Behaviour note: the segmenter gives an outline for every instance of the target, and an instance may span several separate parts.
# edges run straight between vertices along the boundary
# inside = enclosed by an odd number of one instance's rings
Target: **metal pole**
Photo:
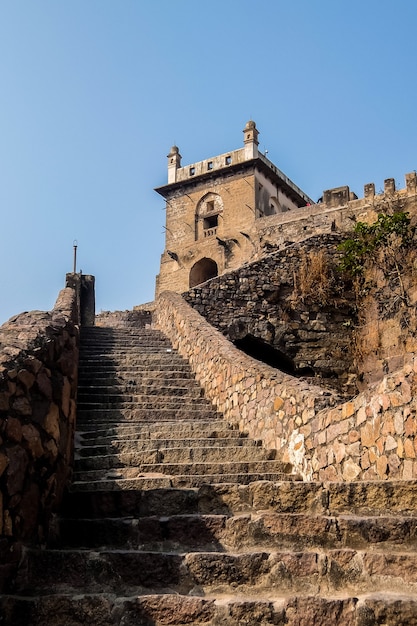
[[[74,240],[73,244],[74,256],[73,272],[75,275],[76,271],[76,266],[77,248],[77,240]]]

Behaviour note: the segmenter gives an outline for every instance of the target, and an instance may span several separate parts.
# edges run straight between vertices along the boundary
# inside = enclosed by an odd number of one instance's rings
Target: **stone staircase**
[[[96,626],[234,625],[325,626],[417,625],[417,486],[415,482],[333,483],[302,483],[289,473],[292,469],[275,458],[275,451],[268,451],[230,427],[204,398],[187,365],[159,332],[144,328],[83,328],[80,367],[77,443],[74,482],[48,548],[28,550],[17,588],[0,599],[0,625],[67,626],[90,624]]]

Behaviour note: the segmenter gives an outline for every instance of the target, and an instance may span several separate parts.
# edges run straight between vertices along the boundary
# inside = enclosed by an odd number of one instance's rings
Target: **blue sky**
[[[213,0],[202,3],[179,0],[0,0],[0,323],[23,310],[50,309],[72,268],[73,240],[78,242],[78,269],[96,276],[96,310],[128,309],[153,299],[155,278],[163,248],[164,202],[152,189],[167,182],[166,155],[174,142],[179,146],[183,165],[241,147],[243,127],[249,118],[257,122],[261,150],[311,197],[318,198],[324,189],[346,184],[361,197],[364,183],[373,182],[381,190],[385,178],[394,177],[400,187],[404,187],[404,174],[417,168],[416,79],[417,67],[416,0]]]

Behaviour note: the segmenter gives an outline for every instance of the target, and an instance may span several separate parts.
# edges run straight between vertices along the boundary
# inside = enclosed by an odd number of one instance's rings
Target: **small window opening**
[[[225,163],[226,165],[230,165],[232,161],[231,156],[226,156],[225,159]]]
[[[211,161],[209,161],[207,165],[207,169],[210,170],[214,169],[213,168],[213,162]]]
[[[212,215],[214,216],[210,216],[203,219],[203,227],[205,230],[215,228],[217,228],[218,224],[218,215]]]
[[[189,172],[192,177],[195,173],[195,167],[190,167],[190,168]]]

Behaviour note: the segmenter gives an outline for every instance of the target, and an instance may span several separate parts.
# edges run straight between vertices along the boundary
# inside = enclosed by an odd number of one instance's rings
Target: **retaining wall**
[[[12,318],[0,327],[0,592],[19,562],[24,544],[45,542],[50,530],[51,517],[59,505],[65,488],[72,475],[79,344],[78,316],[76,290],[69,288],[61,290],[52,312],[31,311]]]
[[[206,395],[224,416],[229,423],[234,425],[254,439],[261,439],[266,447],[284,450],[288,448],[290,435],[294,430],[315,417],[318,411],[325,407],[336,406],[340,401],[340,397],[334,392],[320,388],[302,379],[295,378],[260,362],[246,355],[233,346],[226,338],[185,302],[181,296],[172,292],[165,292],[159,296],[153,316],[155,325],[168,336],[179,353],[189,361],[197,379],[205,390]],[[295,462],[290,454],[288,460]]]
[[[417,360],[413,354],[406,355],[404,365],[400,371],[390,374],[349,401],[344,403],[337,394],[323,389],[304,380],[292,377],[255,360],[239,351],[178,295],[171,292],[164,292],[158,299],[154,314],[155,323],[170,339],[175,347],[189,362],[205,392],[229,422],[256,439],[261,439],[266,447],[279,449],[283,459],[292,463],[296,472],[306,480],[370,480],[409,479],[417,477],[417,437],[416,404]]]

